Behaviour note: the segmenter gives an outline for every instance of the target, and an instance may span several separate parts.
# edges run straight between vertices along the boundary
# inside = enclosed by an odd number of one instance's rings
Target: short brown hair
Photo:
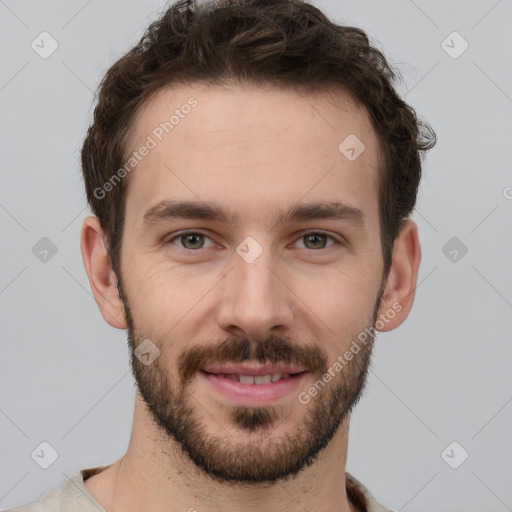
[[[299,0],[216,0],[198,4],[192,1],[181,0],[165,10],[160,18],[149,26],[137,45],[115,63],[107,72],[99,86],[98,101],[81,153],[82,167],[88,201],[94,214],[98,217],[106,238],[106,246],[115,272],[120,279],[120,253],[124,220],[126,179],[102,195],[97,194],[129,157],[127,144],[136,113],[147,100],[164,87],[176,84],[204,83],[210,85],[241,84],[268,85],[305,92],[317,92],[340,89],[348,92],[367,110],[379,142],[380,168],[379,210],[381,241],[386,277],[390,268],[393,245],[404,219],[409,217],[415,205],[421,176],[421,152],[432,148],[436,141],[435,133],[429,125],[419,120],[413,108],[404,102],[392,86],[401,75],[388,63],[383,53],[373,46],[364,31],[358,28],[338,25],[331,21],[317,8]]]

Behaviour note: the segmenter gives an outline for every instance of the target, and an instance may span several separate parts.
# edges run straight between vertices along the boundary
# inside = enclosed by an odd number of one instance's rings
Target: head
[[[421,153],[435,145],[435,134],[396,93],[392,82],[399,77],[361,29],[334,24],[315,7],[297,0],[225,0],[207,3],[177,2],[149,27],[139,43],[109,69],[101,83],[93,121],[82,147],[82,164],[87,196],[94,215],[83,222],[82,251],[91,286],[104,318],[114,327],[127,329],[133,370],[141,395],[162,431],[199,467],[213,477],[229,481],[268,482],[293,475],[312,462],[331,441],[362,393],[376,330],[393,330],[405,320],[412,305],[420,255],[416,225],[409,219],[415,204],[421,176]],[[274,399],[241,399],[225,393],[226,365],[243,365],[247,369],[294,370]]]

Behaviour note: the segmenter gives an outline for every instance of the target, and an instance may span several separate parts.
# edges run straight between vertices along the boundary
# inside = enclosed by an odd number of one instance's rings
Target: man
[[[411,218],[421,174],[421,153],[435,145],[435,135],[397,95],[392,85],[395,75],[384,57],[358,28],[335,25],[315,7],[297,0],[227,0],[208,3],[177,2],[149,27],[139,44],[111,67],[101,83],[97,108],[82,149],[82,165],[88,200],[95,215],[84,219],[80,247],[93,294],[106,322],[128,332],[133,373],[138,387],[131,438],[126,454],[114,463],[75,472],[63,488],[46,494],[37,502],[13,510],[150,512],[248,510],[372,512],[386,511],[359,481],[345,471],[350,413],[362,394],[376,332],[393,330],[405,320],[413,304],[420,256],[417,228]]]

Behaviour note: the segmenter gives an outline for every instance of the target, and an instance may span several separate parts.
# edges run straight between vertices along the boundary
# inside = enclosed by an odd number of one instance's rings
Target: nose
[[[232,335],[243,336],[255,341],[265,340],[268,336],[289,330],[293,324],[293,295],[289,281],[290,277],[279,271],[278,266],[272,262],[270,251],[264,251],[253,263],[248,263],[236,254],[234,256],[234,268],[225,276],[218,314],[219,327]]]

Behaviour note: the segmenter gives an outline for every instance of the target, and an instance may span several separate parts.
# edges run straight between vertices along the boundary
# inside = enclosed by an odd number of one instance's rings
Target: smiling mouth
[[[293,395],[301,384],[308,373],[302,368],[286,364],[269,364],[263,365],[251,363],[234,364],[230,363],[222,365],[213,365],[199,371],[200,381],[204,382],[215,395],[223,397],[231,403],[236,405],[253,407],[269,405]]]
[[[269,384],[288,379],[301,375],[306,372],[288,373],[271,373],[260,375],[248,375],[233,373],[214,373],[203,370],[203,373],[214,376],[218,378],[223,378],[243,384],[254,385],[260,385]]]

